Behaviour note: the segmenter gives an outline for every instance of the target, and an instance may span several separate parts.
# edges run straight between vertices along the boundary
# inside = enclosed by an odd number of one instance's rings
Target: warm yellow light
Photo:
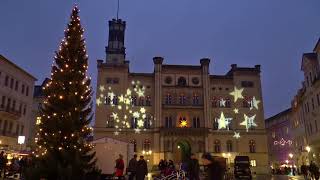
[[[36,125],[39,125],[41,122],[41,117],[39,115],[36,119]]]
[[[142,153],[143,154],[147,153],[143,150]]]
[[[59,99],[63,99],[63,95],[62,97],[60,94]]]
[[[187,127],[188,124],[186,120],[182,120],[180,123],[180,127]]]
[[[293,154],[291,153],[289,153],[289,157],[292,158],[293,156]]]
[[[311,147],[310,146],[306,146],[306,148],[305,148],[308,153],[311,151]]]

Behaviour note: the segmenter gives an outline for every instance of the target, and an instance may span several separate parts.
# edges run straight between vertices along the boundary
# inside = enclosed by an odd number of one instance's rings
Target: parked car
[[[250,167],[250,161],[248,156],[236,156],[234,160],[234,176],[236,180],[252,180],[252,177]]]

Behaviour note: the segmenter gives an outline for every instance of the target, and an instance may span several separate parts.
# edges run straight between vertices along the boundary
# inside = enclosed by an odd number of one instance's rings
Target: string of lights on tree
[[[136,133],[140,133],[141,130],[146,130],[145,127],[146,124],[151,125],[152,123],[152,116],[149,120],[147,117],[146,106],[136,106],[133,102],[135,98],[145,97],[145,86],[142,85],[140,81],[131,81],[133,88],[128,88],[124,94],[115,94],[110,86],[106,88],[105,86],[101,85],[99,88],[99,95],[97,96],[96,103],[99,106],[104,103],[110,105],[112,114],[111,117],[114,124],[115,131],[113,135],[118,135],[124,129],[133,128]],[[106,121],[107,124],[112,122]],[[133,120],[133,123],[128,122]]]

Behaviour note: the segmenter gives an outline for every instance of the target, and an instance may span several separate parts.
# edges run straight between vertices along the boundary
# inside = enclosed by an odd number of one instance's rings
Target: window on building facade
[[[250,140],[249,143],[249,149],[250,153],[255,153],[256,151],[256,144],[254,140]]]
[[[315,107],[314,100],[312,97],[311,101],[312,107],[312,109],[313,111]]]
[[[119,82],[119,78],[113,78],[113,84],[118,84]]]
[[[13,99],[12,110],[15,111],[16,107],[15,109],[16,103],[15,99],[14,101]]]
[[[215,108],[220,106],[219,103],[220,105],[220,100],[216,97],[214,97],[212,101],[212,107],[214,107]]]
[[[251,105],[252,98],[250,97],[246,97],[248,96],[244,97],[243,102],[243,107],[246,108],[250,108],[252,104]]]
[[[318,132],[318,127],[316,119],[315,122],[315,132]]]
[[[220,118],[216,118],[214,119],[213,128],[214,130],[218,130],[219,125],[219,121],[217,120]]]
[[[6,108],[8,112],[10,110],[11,100],[9,97],[7,101],[7,105]]]
[[[152,97],[148,96],[146,98],[146,106],[151,106],[151,98]]]
[[[317,95],[317,103],[319,107],[320,105],[320,98],[318,93]]]
[[[26,96],[29,96],[29,86],[26,86]]]
[[[227,148],[227,152],[233,152],[233,147],[231,139],[230,141],[229,139],[226,143]]]
[[[118,105],[118,96],[115,95],[112,100],[113,104],[114,105]]]
[[[106,105],[110,105],[111,103],[111,98],[112,97],[109,96],[105,97],[105,103]]]
[[[151,118],[152,117],[148,116],[145,118],[144,125],[145,130],[146,129],[150,129],[151,127]]]
[[[137,152],[137,143],[135,139],[134,139],[129,142],[132,144],[133,144],[134,150],[134,152]]]
[[[8,86],[9,84],[9,76],[5,76],[5,86]]]
[[[112,78],[106,78],[106,84],[112,84]]]
[[[220,140],[215,140],[214,143],[214,152],[216,153],[220,153],[221,151],[221,144]]]
[[[131,128],[135,129],[139,126],[137,126],[138,119],[133,117],[131,119]]]
[[[9,124],[9,130],[8,130],[11,135],[12,131],[13,123],[11,121]]]
[[[194,94],[193,97],[193,105],[198,105],[199,103],[199,98],[198,94]]]
[[[250,88],[254,87],[254,83],[251,81],[242,81],[241,84],[241,86],[246,88]]]
[[[144,97],[140,97],[139,100],[139,106],[144,106]]]
[[[16,131],[15,134],[18,135],[19,135],[19,125],[17,123],[16,127]]]
[[[172,98],[171,94],[168,94],[166,95],[165,104],[172,104]]]
[[[6,96],[2,96],[1,107],[2,108],[6,107],[5,106]]]
[[[143,150],[147,152],[151,150],[151,143],[149,139],[145,139],[144,143],[143,144]]]
[[[17,80],[15,83],[15,91],[18,91],[19,83]]]
[[[182,104],[186,104],[186,98],[184,94],[180,94],[179,99],[179,104],[184,105]]]
[[[131,105],[136,106],[137,104],[137,97],[136,96],[132,96],[131,99]]]
[[[200,128],[200,121],[199,117],[193,117],[193,128]]]
[[[14,81],[13,77],[12,79],[11,77],[10,84],[10,88],[13,89]]]
[[[186,79],[183,77],[179,77],[178,80],[178,86],[186,86],[187,84]]]
[[[225,105],[226,108],[231,108],[231,102],[230,98],[226,98],[225,102],[226,100]]]
[[[22,86],[21,93],[24,94],[25,92],[25,85],[23,83]]]
[[[23,111],[23,115],[26,115],[26,105],[24,105]]]
[[[166,128],[170,128],[173,127],[172,124],[172,118],[170,115],[169,117],[165,117],[165,126]]]
[[[22,125],[21,124],[20,135],[23,135],[24,131],[24,126]]]
[[[257,165],[256,164],[256,160],[250,160],[250,164],[252,167],[256,167]]]

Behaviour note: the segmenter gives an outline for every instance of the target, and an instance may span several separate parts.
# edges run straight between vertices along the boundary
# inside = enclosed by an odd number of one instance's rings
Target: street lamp
[[[289,156],[292,160],[293,154],[292,153],[289,153]]]

